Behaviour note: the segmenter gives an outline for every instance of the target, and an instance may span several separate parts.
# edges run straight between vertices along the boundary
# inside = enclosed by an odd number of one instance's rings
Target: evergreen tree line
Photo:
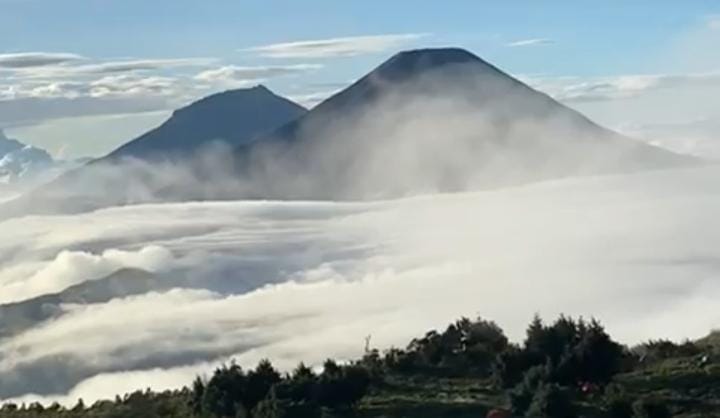
[[[639,350],[629,350],[613,340],[598,321],[561,317],[551,324],[545,324],[537,315],[527,329],[525,340],[520,344],[512,344],[497,324],[480,318],[475,320],[463,318],[451,324],[443,332],[431,331],[413,340],[404,349],[394,348],[381,352],[369,349],[360,360],[343,364],[328,359],[317,371],[301,363],[290,373],[279,373],[268,360],[263,360],[253,369],[246,370],[234,363],[218,367],[208,379],[199,377],[189,386],[181,390],[160,392],[141,391],[86,406],[81,400],[73,407],[34,404],[24,405],[6,404],[0,407],[0,418],[66,417],[121,418],[127,417],[242,418],[320,417],[328,415],[351,416],[366,395],[372,392],[380,393],[390,380],[397,378],[431,377],[468,378],[490,382],[507,397],[506,407],[514,416],[572,418],[580,415],[582,404],[590,401],[601,404],[606,416],[617,418],[663,418],[671,416],[666,406],[652,399],[631,399],[618,384],[612,384],[614,375],[643,367],[644,363],[676,355],[696,355],[702,351],[692,343],[678,345],[668,341],[650,341]]]

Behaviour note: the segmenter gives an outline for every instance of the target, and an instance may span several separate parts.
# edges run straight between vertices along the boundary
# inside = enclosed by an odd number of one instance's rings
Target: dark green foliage
[[[447,376],[487,376],[491,371],[496,356],[508,349],[509,343],[502,329],[493,322],[479,318],[474,321],[463,318],[449,325],[444,332],[429,331],[424,337],[412,340],[406,350],[392,350],[386,354],[386,366],[392,371],[404,373],[426,373]]]
[[[266,398],[272,387],[281,381],[281,376],[268,360],[262,360],[258,365],[255,370],[250,371],[247,375],[247,385],[242,400],[244,405],[247,410],[253,410],[259,402]]]
[[[508,397],[512,412],[518,415],[524,415],[528,410],[532,402],[539,387],[546,384],[550,379],[550,368],[547,366],[539,365],[531,368],[526,372],[521,382],[508,392]]]
[[[623,357],[623,348],[618,343],[614,342],[597,321],[593,320],[588,326],[586,330],[581,334],[581,338],[573,348],[570,355],[574,357],[573,364],[577,367],[576,378],[581,381],[602,384],[608,383],[614,375],[620,371]]]
[[[324,369],[319,379],[317,389],[317,400],[320,405],[330,408],[346,407],[353,406],[365,395],[369,387],[370,379],[368,372],[359,365],[340,366],[331,360],[327,360],[324,365]]]
[[[302,363],[300,363],[291,376],[275,386],[275,390],[278,396],[284,399],[288,399],[296,403],[310,403],[315,402],[318,382],[318,378],[313,371]]]
[[[243,403],[243,399],[247,386],[248,378],[240,367],[232,363],[229,367],[224,365],[217,369],[205,387],[202,399],[202,411],[217,417],[236,417],[238,412],[242,413],[247,410]]]
[[[702,348],[693,343],[688,340],[680,345],[668,340],[652,340],[641,345],[638,349],[645,361],[654,361],[677,357],[688,357],[697,355],[702,353]]]
[[[567,386],[588,383],[604,385],[620,370],[623,363],[623,347],[613,341],[597,321],[586,322],[582,320],[576,321],[571,318],[562,316],[553,324],[546,327],[537,315],[528,328],[525,342],[523,348],[509,348],[498,356],[492,369],[495,381],[500,387],[508,388],[518,383],[522,374],[533,366],[542,365],[548,367],[550,381]]]
[[[492,368],[493,381],[498,387],[506,389],[512,387],[522,381],[525,372],[533,365],[533,361],[525,350],[513,345],[497,356]]]
[[[274,391],[272,391],[269,396],[269,397],[259,402],[252,415],[253,418],[285,418],[290,416],[285,405],[280,401],[277,398]]]
[[[544,383],[539,386],[534,395],[531,403],[526,413],[527,417],[568,418],[575,418],[577,414],[570,391],[556,384],[550,383]]]
[[[191,395],[188,403],[191,409],[194,413],[198,414],[202,411],[203,407],[203,399],[205,392],[205,384],[202,379],[198,376],[193,382],[191,390]]]
[[[382,354],[368,348],[362,359],[344,365],[328,359],[319,375],[302,363],[290,374],[282,375],[265,359],[254,369],[244,370],[234,363],[217,368],[208,379],[196,378],[188,389],[164,392],[140,391],[87,405],[80,399],[75,406],[29,404],[0,406],[0,418],[264,418],[291,417],[295,418],[401,416],[420,418],[449,416],[466,418],[481,416],[490,409],[510,406],[516,416],[541,417],[575,417],[580,408],[583,416],[618,418],[670,418],[668,406],[646,395],[657,394],[668,401],[673,410],[689,417],[718,416],[720,371],[711,356],[698,366],[697,346],[691,343],[651,342],[645,345],[646,354],[663,361],[643,363],[611,339],[599,323],[562,317],[547,326],[537,316],[528,328],[526,341],[520,346],[509,344],[501,329],[489,321],[460,319],[441,333],[432,331],[415,340],[404,350],[392,349]]]
[[[633,414],[632,403],[624,389],[618,385],[609,385],[605,390],[603,400],[604,408],[607,412],[609,418],[632,418]]]
[[[632,406],[633,412],[633,418],[671,418],[672,415],[666,405],[660,401],[651,399],[644,398],[636,401]]]

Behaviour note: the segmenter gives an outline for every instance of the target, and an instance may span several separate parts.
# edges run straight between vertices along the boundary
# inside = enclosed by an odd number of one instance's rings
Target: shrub
[[[569,391],[556,384],[550,383],[540,385],[534,395],[531,403],[527,411],[527,416],[534,417],[561,418],[575,418],[577,413],[572,401],[572,397]]]
[[[633,412],[633,418],[671,418],[672,416],[667,406],[662,402],[658,400],[646,398],[635,401],[632,406]]]

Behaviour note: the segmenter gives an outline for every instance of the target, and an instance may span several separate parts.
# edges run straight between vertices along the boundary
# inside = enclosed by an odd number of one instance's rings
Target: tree
[[[317,398],[319,403],[324,406],[331,408],[353,407],[366,394],[370,381],[370,377],[367,371],[362,367],[358,365],[340,366],[332,360],[329,360],[325,363],[323,372],[320,377],[317,388]]]
[[[220,417],[235,417],[239,410],[246,409],[243,402],[245,393],[247,386],[247,378],[241,368],[234,363],[229,366],[223,365],[216,370],[204,389],[202,400],[202,411]]]
[[[202,404],[205,391],[205,384],[202,379],[198,376],[193,382],[190,394],[189,403],[190,408],[195,414],[199,414],[202,410]]]
[[[316,395],[316,388],[318,379],[314,372],[308,367],[302,363],[300,363],[289,378],[278,387],[278,392],[282,391],[280,396],[284,398],[288,398],[297,403],[310,403],[315,401]]]
[[[601,325],[597,321],[593,320],[590,324],[586,333],[579,342],[573,351],[576,360],[575,365],[577,369],[577,379],[582,381],[600,384],[605,384],[610,381],[612,377],[620,371],[623,359],[623,350],[622,346],[612,340]]]
[[[252,415],[253,418],[284,418],[289,416],[285,407],[277,398],[274,390],[270,390],[268,397],[258,403]]]
[[[247,375],[247,381],[246,390],[243,397],[243,402],[247,410],[251,411],[261,401],[267,397],[272,387],[282,380],[280,374],[272,365],[269,360],[265,359],[260,361],[255,370],[250,371]]]
[[[495,385],[501,388],[510,388],[522,381],[524,374],[532,365],[532,361],[526,351],[516,346],[512,345],[503,352],[497,355],[492,367],[492,374]]]
[[[526,372],[521,382],[515,386],[512,390],[508,392],[509,402],[513,413],[517,415],[522,415],[527,412],[539,387],[547,383],[550,376],[548,367],[539,365],[531,368]]]

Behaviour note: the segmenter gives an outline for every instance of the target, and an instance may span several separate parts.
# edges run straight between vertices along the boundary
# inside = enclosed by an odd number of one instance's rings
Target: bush
[[[651,340],[637,348],[637,350],[646,361],[656,361],[674,357],[690,357],[702,353],[702,349],[692,342],[688,341],[681,344],[677,344],[668,340]]]
[[[514,414],[521,415],[525,414],[528,410],[539,387],[547,383],[549,378],[548,367],[544,366],[535,366],[528,370],[525,374],[522,382],[515,386],[508,394],[511,410]]]
[[[532,362],[526,351],[516,346],[510,346],[507,350],[497,356],[492,368],[492,375],[494,384],[500,388],[509,388],[514,386],[521,382],[526,371],[532,366]]]
[[[320,405],[332,408],[352,407],[366,395],[369,386],[370,380],[369,373],[362,367],[358,365],[351,365],[342,367],[337,365],[334,361],[329,360],[325,363],[323,372],[319,379],[317,390],[317,399]]]
[[[667,406],[662,401],[646,398],[635,401],[632,406],[633,412],[633,418],[671,418],[672,416]]]
[[[623,388],[617,385],[610,385],[606,388],[603,400],[604,407],[608,414],[609,418],[632,418],[633,414],[632,404],[628,398]]]
[[[572,401],[572,397],[568,390],[564,389],[558,385],[550,383],[540,385],[534,395],[526,415],[532,417],[563,418],[575,418],[577,413]]]

